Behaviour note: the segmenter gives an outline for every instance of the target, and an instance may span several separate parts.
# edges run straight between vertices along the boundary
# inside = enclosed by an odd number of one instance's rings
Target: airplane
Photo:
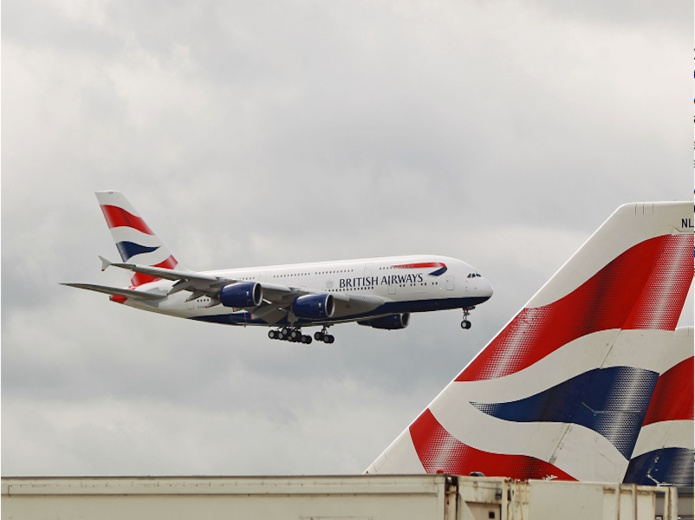
[[[393,330],[407,328],[411,313],[455,309],[463,309],[462,329],[469,329],[472,325],[468,318],[470,311],[490,298],[493,293],[491,283],[469,264],[454,258],[430,255],[402,256],[257,267],[198,272],[184,268],[119,191],[98,191],[96,196],[123,262],[112,262],[102,257],[102,271],[112,266],[134,272],[130,286],[121,288],[85,283],[63,283],[68,286],[108,294],[111,301],[142,310],[201,321],[230,325],[272,327],[267,336],[274,339],[311,344],[312,337],[303,333],[304,328],[321,327],[313,339],[332,344],[335,338],[328,331],[328,327],[340,323],[354,322],[377,329]]]
[[[693,279],[693,202],[686,202],[629,203],[618,208],[586,242],[414,420],[366,470],[367,474],[394,474],[445,473],[461,475],[480,474],[517,479],[552,479],[619,483],[625,481],[652,485],[663,481],[693,486],[693,462],[692,329],[674,333]]]
[[[693,461],[695,453],[694,402],[694,327],[678,327],[674,334],[672,344],[665,346],[661,360],[663,364],[653,393],[623,482],[641,485],[665,485],[681,487],[693,487]]]

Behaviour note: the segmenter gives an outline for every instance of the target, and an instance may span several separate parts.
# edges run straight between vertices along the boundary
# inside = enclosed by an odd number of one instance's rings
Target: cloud
[[[6,474],[345,473],[362,471],[620,204],[638,200],[691,198],[693,185],[683,166],[690,163],[690,81],[680,65],[691,59],[690,25],[681,4],[596,4],[441,2],[194,2],[62,2],[33,0],[3,3],[3,293],[3,470]],[[98,254],[114,259],[116,253],[91,192],[102,189],[121,189],[180,260],[191,269],[204,269],[417,253],[445,254],[467,260],[493,282],[496,296],[473,313],[473,330],[461,332],[459,311],[414,315],[407,330],[388,332],[350,325],[335,327],[336,344],[305,347],[269,341],[265,330],[228,328],[137,312],[58,284],[62,280],[118,285],[129,278],[115,270],[99,271]],[[692,325],[692,294],[684,322]]]

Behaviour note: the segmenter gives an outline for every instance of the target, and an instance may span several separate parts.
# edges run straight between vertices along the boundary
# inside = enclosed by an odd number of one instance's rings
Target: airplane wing
[[[168,294],[173,294],[184,290],[192,292],[190,300],[205,295],[215,297],[224,286],[243,281],[236,279],[189,271],[170,269],[127,263],[110,262],[102,258],[104,268],[113,266],[159,278],[170,280],[175,282]],[[308,290],[263,282],[263,298],[269,303],[280,305],[288,305],[298,296],[313,293]]]
[[[288,310],[277,304],[264,304],[250,312],[254,318],[261,319],[267,323],[272,325],[278,322],[288,315]]]
[[[163,294],[157,294],[122,288],[116,288],[94,284],[80,283],[60,283],[63,285],[97,292],[110,295],[116,295],[143,301],[151,301],[163,299],[167,296]]]
[[[347,316],[352,316],[372,311],[385,303],[383,299],[377,296],[371,295],[356,295],[344,293],[333,293],[335,304],[335,312],[334,317]]]
[[[170,292],[170,294],[184,290],[215,291],[228,284],[237,281],[224,278],[195,272],[155,267],[129,263],[124,263],[110,262],[102,257],[103,269],[113,266],[152,276],[177,282]]]
[[[113,266],[164,279],[170,280],[175,282],[168,294],[186,290],[192,292],[187,300],[192,300],[205,295],[215,298],[222,287],[242,281],[240,280],[185,270],[170,269],[127,263],[110,262],[102,257],[103,268]],[[264,282],[260,282],[263,289],[263,303],[251,311],[254,315],[272,323],[278,321],[288,314],[288,308],[298,296],[317,293],[318,291]],[[336,316],[347,316],[372,311],[384,303],[383,299],[376,296],[366,295],[353,295],[345,293],[331,293],[335,301],[336,309]]]

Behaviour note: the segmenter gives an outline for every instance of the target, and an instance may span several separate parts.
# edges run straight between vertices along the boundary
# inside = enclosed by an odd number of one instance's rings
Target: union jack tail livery
[[[121,193],[116,191],[102,191],[96,192],[96,196],[110,231],[123,262],[130,262],[158,268],[173,269],[179,264],[171,253],[140,216],[135,209]],[[136,272],[130,281],[134,288],[159,279],[151,275]]]
[[[529,479],[556,478],[566,480],[620,482],[626,479],[643,483],[657,470],[666,475],[670,460],[680,460],[684,449],[689,450],[690,481],[692,485],[692,335],[677,339],[688,344],[682,350],[672,348],[674,332],[693,277],[693,202],[663,203],[638,203],[621,206],[531,299],[528,303],[369,467],[366,473],[433,473],[438,471],[466,475],[477,471],[489,476]],[[690,441],[685,443],[682,430],[689,428]],[[677,400],[679,410],[664,409]],[[654,460],[661,457],[663,468]]]
[[[694,368],[693,359],[693,327],[678,328],[673,337],[673,344],[663,349],[662,356],[663,365],[653,394],[625,477],[624,482],[645,485],[663,484],[684,487],[693,487],[694,428],[693,421]]]

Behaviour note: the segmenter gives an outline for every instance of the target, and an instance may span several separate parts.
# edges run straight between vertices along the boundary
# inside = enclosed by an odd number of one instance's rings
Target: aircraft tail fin
[[[110,231],[123,262],[128,262],[160,268],[173,269],[177,266],[178,262],[165,245],[140,216],[123,194],[117,191],[98,191],[96,196]],[[137,287],[158,279],[152,276],[140,273],[136,273],[131,280],[132,287]]]
[[[682,487],[693,487],[693,457],[695,453],[693,410],[694,380],[693,327],[682,327],[675,331],[672,344],[664,346],[662,357],[664,363],[654,391],[623,482],[644,485],[668,485]]]
[[[557,478],[569,480],[622,482],[660,373],[660,345],[669,345],[693,277],[693,202],[628,204],[620,207],[559,270],[368,469],[366,473],[433,473],[439,471],[466,475],[473,472],[512,478]]]

